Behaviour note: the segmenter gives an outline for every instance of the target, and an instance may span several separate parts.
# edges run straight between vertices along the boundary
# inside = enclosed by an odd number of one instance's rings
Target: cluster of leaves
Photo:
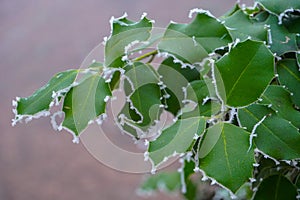
[[[113,90],[122,89],[126,96],[126,102],[116,118],[116,122],[122,130],[137,140],[146,140],[149,146],[144,156],[151,161],[154,171],[161,164],[173,156],[180,156],[182,165],[178,172],[153,175],[142,187],[145,192],[163,188],[169,190],[181,189],[187,199],[197,199],[197,188],[191,178],[192,174],[200,172],[203,180],[209,180],[212,184],[216,183],[228,191],[231,197],[262,199],[295,199],[300,188],[300,167],[299,163],[300,153],[300,89],[300,4],[299,0],[282,1],[278,0],[257,0],[253,7],[241,7],[237,4],[232,10],[219,18],[215,17],[207,11],[195,9],[190,12],[190,17],[195,17],[189,24],[180,24],[171,22],[162,34],[153,34],[153,22],[144,16],[137,22],[130,21],[125,16],[111,20],[112,30],[110,37],[105,40],[105,59],[103,63],[94,62],[88,69],[69,70],[56,75],[43,87],[27,98],[18,98],[13,102],[15,117],[13,125],[22,120],[28,121],[37,117],[51,115],[50,110],[53,105],[59,105],[62,101],[62,110],[50,116],[54,127],[59,130],[66,129],[72,133],[76,143],[81,132],[93,121],[103,122],[106,115],[106,103],[113,95]],[[167,112],[173,114],[173,122],[166,126],[160,127],[159,121],[162,114]],[[64,116],[62,124],[57,125],[55,118],[59,115]],[[155,68],[156,57],[163,61]]]

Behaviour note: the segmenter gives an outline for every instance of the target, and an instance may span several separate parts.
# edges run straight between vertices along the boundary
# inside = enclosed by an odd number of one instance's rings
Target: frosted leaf
[[[58,106],[60,102],[61,97],[65,97],[63,96],[73,87],[77,86],[78,84],[77,82],[73,82],[70,86],[60,90],[56,91],[52,91],[52,95],[53,101],[51,102],[49,106],[49,107],[53,107],[52,106],[50,106],[54,104],[52,102],[56,102],[55,103],[55,106]]]
[[[13,109],[13,113],[15,114],[15,117],[16,118],[12,119],[12,126],[15,126],[19,121],[21,124],[22,120],[25,120],[25,123],[27,123],[33,119],[37,119],[41,117],[46,117],[50,115],[50,112],[46,110],[41,111],[33,115],[20,115],[15,113],[17,113],[16,109]]]
[[[115,22],[125,26],[127,26],[127,24],[123,22],[120,22],[120,18],[121,19],[128,17],[128,14],[125,12],[121,17],[115,18],[113,15],[110,20],[111,30],[113,30],[113,23],[115,23]]]
[[[174,55],[166,52],[162,52],[158,51],[158,57],[161,57],[166,58],[171,57],[173,58],[173,62],[175,63],[179,63],[183,69],[189,67],[190,69],[194,69],[196,67],[193,65],[188,63],[184,63],[183,61],[179,59]]]
[[[264,156],[264,158],[269,159],[270,159],[275,162],[276,165],[279,165],[281,163],[279,161],[272,157],[266,154],[262,151],[256,148],[254,150],[255,153],[258,153]]]

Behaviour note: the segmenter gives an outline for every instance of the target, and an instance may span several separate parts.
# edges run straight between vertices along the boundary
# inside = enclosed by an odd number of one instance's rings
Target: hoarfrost
[[[64,96],[71,88],[77,86],[78,84],[77,82],[73,82],[71,85],[63,89],[56,91],[52,91],[52,95],[51,97],[53,98],[53,102],[55,102],[55,106],[58,106],[60,101],[60,98]],[[52,101],[50,104],[49,107],[53,107],[51,106],[50,105],[53,105]]]
[[[272,38],[271,30],[269,27],[267,30],[268,35],[267,40],[268,38],[268,44],[271,45],[273,43]]]
[[[113,30],[113,23],[120,23],[118,24],[125,26],[129,26],[125,23],[118,20],[128,17],[128,14],[125,12],[121,17],[115,18],[113,15],[110,20],[111,21],[109,21],[111,26],[111,30]]]
[[[193,139],[196,140],[200,137],[197,133],[195,133]]]
[[[145,152],[144,153],[144,161],[148,161],[149,159],[149,152],[147,151]]]
[[[259,163],[255,163],[254,162],[253,167],[259,167],[261,165]]]
[[[257,181],[256,179],[251,177],[250,179],[249,177],[250,182],[253,183]]]
[[[278,24],[281,25],[284,17],[289,17],[287,14],[287,13],[296,11],[300,11],[300,10],[296,9],[296,10],[292,8],[290,8],[281,13],[278,17]]]
[[[146,139],[145,138],[144,144],[145,146],[149,146],[149,141]]]
[[[124,56],[122,57],[122,61],[124,61],[128,64],[131,65],[133,64],[131,60],[129,58],[130,54],[131,55],[130,51],[134,46],[135,45],[141,42],[139,40],[135,40],[129,43],[129,44],[124,47]]]
[[[143,19],[147,16],[147,13],[145,12],[144,11],[140,19],[142,20]]]
[[[105,46],[108,40],[108,37],[106,35],[104,38],[103,36],[103,40],[102,44]]]
[[[190,10],[188,17],[191,18],[192,18],[194,13],[205,14],[210,17],[217,19],[219,21],[214,15],[212,15],[210,11],[202,9],[197,8],[193,8],[195,9]]]
[[[212,59],[209,60],[211,64],[212,80],[213,85],[217,96],[221,102],[221,111],[225,111],[226,109],[225,103],[223,99],[222,99],[220,94],[219,94],[216,80],[215,71],[215,61]]]
[[[227,122],[229,123],[233,123],[232,122],[234,118],[237,114],[237,110],[234,108],[232,108],[229,113],[229,118]]]
[[[157,55],[159,57],[166,58],[170,57],[173,58],[173,62],[175,63],[179,63],[180,64],[182,69],[189,67],[190,69],[194,69],[195,67],[194,65],[187,63],[185,63],[179,59],[174,55],[167,52],[161,52],[159,51]]]
[[[97,117],[96,120],[95,120],[98,125],[102,125],[104,120],[107,118],[107,114],[105,113],[103,113]]]
[[[106,96],[104,99],[104,102],[108,102],[110,98],[110,96]]]
[[[198,46],[199,45],[195,38],[195,36],[192,36],[192,41],[193,39],[194,46]]]
[[[253,138],[258,136],[257,135],[255,132],[259,125],[261,125],[265,119],[266,119],[267,115],[265,116],[258,122],[254,125],[252,130],[250,134],[249,140],[249,144],[248,153],[252,147],[253,139]]]
[[[184,172],[185,162],[183,161],[181,166],[178,170],[178,171],[180,174],[181,187],[181,191],[184,195],[186,193],[187,189],[186,187],[185,176]]]
[[[62,124],[59,124],[58,126],[56,119],[57,116],[61,118],[62,118],[64,113],[63,111],[59,111],[55,113],[50,117],[51,120],[50,121],[53,129],[57,131],[57,130],[60,131],[62,130]]]

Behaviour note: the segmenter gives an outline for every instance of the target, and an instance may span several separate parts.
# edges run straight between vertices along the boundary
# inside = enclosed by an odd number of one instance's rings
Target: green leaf
[[[154,120],[159,119],[160,110],[160,98],[161,94],[159,86],[156,84],[146,84],[136,89],[130,97],[131,102],[134,107],[143,117],[142,121],[141,126],[146,126],[152,123],[153,123]]]
[[[142,17],[141,21],[136,22],[130,21],[125,17],[116,19],[112,18],[111,22],[112,26],[112,31],[111,35],[106,42],[105,47],[105,66],[119,68],[117,67],[122,67],[127,63],[121,59],[124,55],[125,51],[125,47],[131,44],[132,42],[137,41],[141,42],[142,41],[146,41],[150,36],[150,32],[152,28],[152,24],[151,20],[147,19],[146,17]]]
[[[286,13],[285,17],[282,20],[283,25],[288,29],[290,33],[300,33],[300,16],[299,12],[293,11],[295,12]]]
[[[258,2],[266,9],[270,12],[279,15],[284,12],[288,9],[292,8],[295,9],[300,9],[300,4],[299,0],[290,0],[286,1],[278,0],[256,0],[256,2]]]
[[[187,24],[180,24],[172,23],[168,26],[164,36],[158,46],[159,50],[162,52],[166,52],[176,56],[176,57],[184,62],[192,64],[200,61],[204,58],[207,57],[208,53],[213,52],[217,48],[225,46],[232,41],[230,36],[224,25],[215,18],[211,16],[206,13],[198,13],[195,18],[191,23]]]
[[[269,114],[274,111],[265,110],[268,108],[262,109],[258,109],[265,106],[259,105],[251,106],[239,110],[238,114],[241,125],[247,127],[248,130],[252,130],[257,136],[253,138],[255,144],[259,150],[272,157],[279,160],[288,160],[298,158],[300,157],[300,134],[298,131],[298,129],[286,120],[273,114],[273,115]],[[264,121],[262,119],[265,117]],[[256,128],[254,129],[255,124]]]
[[[124,67],[125,72],[124,76],[128,79],[127,80],[124,84],[124,89],[127,96],[131,94],[134,90],[136,90],[144,85],[149,84],[158,84],[159,80],[157,73],[150,64],[145,64],[141,62],[133,62],[133,63]]]
[[[276,159],[283,160],[288,160],[295,159],[300,157],[300,145],[299,147],[300,139],[300,134],[297,128],[291,124],[286,120],[276,116],[272,116],[265,119],[261,125],[256,129],[257,137],[254,138],[254,141],[258,149]]]
[[[241,128],[231,124],[225,123],[219,123],[207,129],[207,131],[204,136],[199,152],[200,169],[204,171],[206,175],[214,179],[221,184],[230,190],[234,193],[246,182],[252,177],[253,163],[255,162],[254,157],[254,152],[253,147],[248,151],[249,143],[249,133]]]
[[[138,88],[127,98],[130,102],[126,103],[119,114],[119,122],[123,129],[123,130],[137,138],[152,137],[155,133],[149,129],[154,126],[157,120],[159,120],[162,109],[160,100],[161,94],[160,87],[156,84],[149,83]]]
[[[68,90],[68,89],[74,81],[77,75],[78,71],[79,70],[70,70],[62,72],[61,72],[57,74],[45,85],[36,91],[30,96],[26,98],[21,98],[17,100],[16,111],[16,121],[20,120],[24,115],[27,116],[33,115],[39,113],[39,112],[48,111],[50,107],[50,104],[54,101],[55,97],[54,93],[59,93],[60,96],[63,96]]]
[[[190,146],[196,141],[194,136],[200,136],[204,131],[206,122],[204,118],[200,117],[191,117],[193,118],[180,119],[170,126],[162,131],[161,135],[155,140],[150,143],[148,148],[149,156],[153,163],[154,167],[158,166],[159,164],[163,162],[165,158],[171,157],[174,153],[184,153],[189,150]]]
[[[274,85],[270,85],[266,90],[262,96],[262,101],[259,103],[262,104],[269,105],[277,114],[279,116],[289,121],[295,126],[300,128],[300,112],[294,109],[293,105],[291,101],[291,96],[289,92],[283,88],[284,87]]]
[[[280,84],[286,86],[289,91],[293,94],[291,97],[293,103],[300,107],[300,89],[299,91],[300,85],[300,73],[298,65],[296,60],[294,59],[284,59],[286,60],[282,60],[277,63],[277,71],[279,75],[278,79],[279,79]]]
[[[160,65],[158,69],[158,73],[161,77],[162,84],[166,85],[165,95],[170,97],[166,98],[166,102],[164,102],[167,106],[166,110],[171,112],[173,115],[177,115],[177,113],[183,106],[182,100],[184,100],[184,95],[183,91],[181,87],[183,87],[187,86],[190,81],[196,80],[200,78],[200,74],[196,68],[190,69],[192,68],[186,67],[187,68],[182,68],[181,64],[177,63],[174,63],[174,59],[172,58],[166,58]],[[177,86],[182,86],[180,87]]]
[[[125,70],[124,77],[127,77],[124,81],[124,89],[127,100],[127,102],[119,114],[120,121],[122,126],[125,131],[136,137],[139,137],[139,135],[133,127],[134,126],[143,132],[153,125],[155,120],[158,120],[162,109],[160,108],[161,100],[160,102],[161,92],[158,84],[159,82],[159,78],[157,73],[151,65],[139,62],[135,62],[130,65],[128,65],[123,69]],[[122,121],[127,122],[123,123]]]
[[[283,55],[285,53],[290,52],[294,52],[298,50],[296,39],[296,34],[292,33],[291,33],[282,25],[277,24],[279,23],[278,18],[275,16],[270,14],[268,18],[265,23],[270,26],[270,33],[271,39],[269,36],[269,42],[271,51],[275,53],[279,56]]]
[[[248,105],[256,101],[260,96],[274,77],[274,58],[272,54],[262,42],[247,40],[246,41],[239,43],[226,55],[216,62],[216,66],[214,74],[216,79],[217,88],[220,96],[227,105],[235,107],[240,107]]]
[[[257,158],[259,166],[255,169],[257,169],[257,173],[255,173],[255,179],[258,180],[262,180],[274,175],[278,175],[287,174],[295,170],[295,168],[291,167],[292,166],[283,161],[281,162],[274,162],[274,160],[267,158],[266,158],[262,155],[259,154],[259,155]],[[256,181],[252,183],[252,188],[257,187],[259,186],[261,182],[260,181]]]
[[[160,73],[159,74],[164,76],[168,76],[169,75],[165,72],[171,70],[175,70],[189,82],[200,79],[200,75],[199,71],[195,68],[191,69],[190,67],[185,67],[180,64],[175,62],[174,58],[171,57],[166,59],[160,64],[160,67],[157,72],[162,72],[162,74]],[[161,70],[164,69],[164,71]]]
[[[191,100],[197,103],[198,104],[194,112],[196,112],[198,115],[205,116],[209,117],[216,113],[220,111],[221,107],[220,103],[217,101],[217,95],[216,95],[214,87],[211,81],[212,80],[208,78],[204,80],[198,80],[191,82],[186,91],[187,95],[186,99]]]
[[[222,20],[223,20],[231,16],[236,12],[240,10],[240,7],[238,3],[236,3],[230,10],[225,13],[220,17],[218,18]]]
[[[90,75],[78,85],[72,88],[66,95],[63,106],[63,112],[65,113],[65,117],[62,126],[73,133],[77,136],[86,128],[89,122],[105,112],[105,107],[107,99],[111,94],[110,88],[103,78],[98,75]]]
[[[149,176],[142,184],[140,187],[141,192],[143,193],[147,192],[145,193],[153,192],[158,190],[166,192],[171,192],[179,189],[180,187],[180,174],[176,171],[174,172],[161,172],[154,175]]]
[[[239,122],[241,123],[240,125],[244,127],[247,131],[251,132],[256,124],[263,118],[266,116],[268,116],[275,113],[272,109],[264,105],[252,104],[248,106],[241,109],[238,109],[238,114]]]
[[[266,199],[279,200],[296,199],[297,193],[297,189],[288,179],[281,175],[273,175],[263,180],[258,189],[254,197],[254,200],[264,200]]]
[[[249,37],[254,40],[267,41],[267,30],[264,23],[259,23],[252,19],[240,9],[226,19],[225,17],[225,24],[231,36],[234,40],[238,39],[242,41],[246,40]]]

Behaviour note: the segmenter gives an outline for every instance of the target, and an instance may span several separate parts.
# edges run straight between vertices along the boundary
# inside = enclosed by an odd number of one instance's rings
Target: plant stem
[[[144,59],[150,56],[153,56],[157,54],[159,52],[156,50],[149,52],[140,56],[140,57],[135,58],[134,61],[139,61]]]

